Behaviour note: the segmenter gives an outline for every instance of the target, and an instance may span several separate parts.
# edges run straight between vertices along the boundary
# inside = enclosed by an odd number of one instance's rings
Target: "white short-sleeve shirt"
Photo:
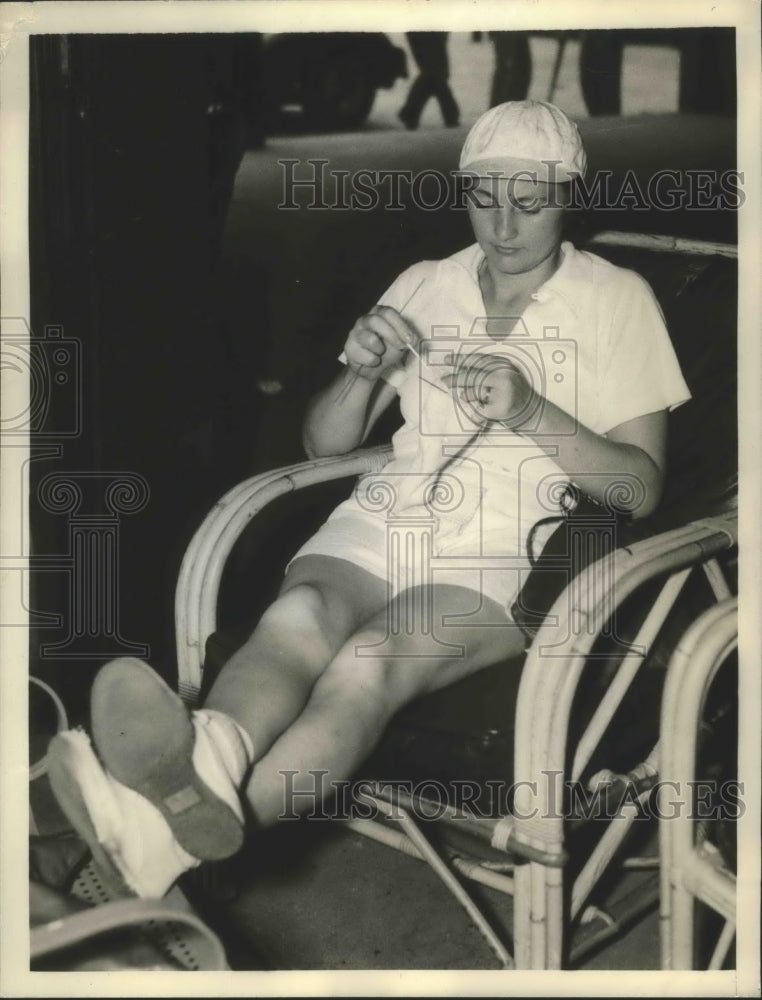
[[[533,438],[495,425],[473,439],[477,426],[439,379],[449,369],[446,355],[478,353],[506,356],[521,367],[540,394],[598,434],[605,434],[621,423],[655,411],[672,409],[690,398],[658,304],[648,284],[638,275],[564,242],[560,267],[536,292],[507,337],[489,337],[478,272],[485,255],[477,243],[443,260],[419,262],[400,274],[378,303],[397,308],[418,333],[420,358],[409,351],[400,367],[386,377],[398,391],[404,424],[393,438],[394,457],[381,474],[394,493],[394,502],[380,512],[364,491],[379,479],[361,480],[352,497],[333,514],[349,529],[363,519],[410,519],[435,515],[433,555],[524,556],[528,534],[537,521],[559,511],[559,484],[573,480],[573,471],[564,472]],[[430,503],[433,482],[440,492],[436,503]]]

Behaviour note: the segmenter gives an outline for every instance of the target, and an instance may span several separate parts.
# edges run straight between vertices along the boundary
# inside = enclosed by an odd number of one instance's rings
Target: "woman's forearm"
[[[380,387],[377,383],[355,375],[350,369],[346,368],[324,389],[316,394],[308,404],[303,429],[303,444],[309,457],[317,457],[347,453],[360,445],[367,435],[378,415],[376,403]]]
[[[662,414],[656,414],[631,422],[632,440],[627,440],[627,432],[623,432],[620,440],[595,433],[555,405],[543,399],[539,401],[537,410],[526,419],[525,426],[514,426],[515,430],[531,438],[546,451],[581,489],[596,500],[613,499],[625,510],[637,517],[646,517],[656,509],[662,494],[664,475],[662,465],[648,451],[661,455],[662,447],[650,448],[650,438],[663,436]],[[648,450],[639,443],[642,432],[644,445],[648,440]]]
[[[303,429],[303,443],[309,457],[345,454],[363,442],[378,418],[397,393],[386,380],[387,375],[401,364],[415,337],[399,312],[388,306],[376,306],[354,323],[344,346],[346,366],[327,388],[316,395],[308,406]]]

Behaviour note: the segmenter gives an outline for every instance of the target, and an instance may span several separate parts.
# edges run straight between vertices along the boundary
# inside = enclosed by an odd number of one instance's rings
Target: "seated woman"
[[[405,422],[394,438],[394,458],[381,474],[362,478],[353,494],[291,561],[277,599],[249,639],[222,670],[202,708],[192,713],[150,668],[135,660],[116,660],[101,668],[91,700],[93,745],[82,730],[61,734],[51,748],[51,774],[60,802],[91,848],[109,884],[145,896],[161,896],[184,870],[238,851],[246,828],[265,827],[303,803],[312,808],[316,780],[327,797],[334,782],[350,777],[374,747],[393,714],[412,699],[523,650],[523,640],[508,611],[519,589],[528,533],[549,512],[544,496],[548,481],[572,482],[599,500],[621,479],[638,484],[627,501],[634,516],[648,515],[658,504],[664,475],[666,412],[689,397],[655,298],[642,278],[562,241],[563,214],[571,201],[574,178],[585,171],[586,155],[576,126],[552,104],[527,101],[502,104],[483,115],[467,135],[459,170],[468,179],[467,208],[477,242],[445,260],[422,262],[406,270],[346,337],[341,374],[309,403],[303,436],[311,457],[345,453],[359,446],[397,393]],[[405,545],[389,552],[390,527],[400,523],[429,525],[433,562]],[[394,506],[377,502],[380,483]]]

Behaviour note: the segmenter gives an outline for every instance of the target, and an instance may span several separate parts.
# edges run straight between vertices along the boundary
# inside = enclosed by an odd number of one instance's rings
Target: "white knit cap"
[[[585,174],[587,159],[581,136],[577,127],[559,108],[547,102],[526,100],[504,103],[490,109],[479,118],[469,132],[461,153],[459,166],[460,172],[485,175],[497,172],[503,175],[514,176],[521,173],[539,181],[564,182]]]

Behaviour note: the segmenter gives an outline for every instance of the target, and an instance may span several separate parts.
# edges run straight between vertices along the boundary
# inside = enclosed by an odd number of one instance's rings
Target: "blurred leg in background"
[[[736,111],[736,69],[735,30],[731,28],[717,29],[687,29],[681,33],[679,103],[680,111],[710,114],[734,115]]]
[[[414,129],[418,127],[421,114],[426,103],[433,96],[438,100],[444,121],[447,126],[456,126],[459,122],[459,107],[449,86],[449,63],[447,51],[448,32],[409,32],[407,36],[413,56],[420,72],[411,86],[405,103],[399,113],[399,117],[408,129]]]
[[[624,41],[619,33],[603,30],[583,32],[580,53],[580,82],[583,95],[590,115],[621,115],[621,87]]]
[[[522,100],[527,97],[531,83],[532,67],[528,32],[489,32],[494,47],[495,61],[489,106],[493,107],[507,101]]]
[[[679,111],[690,113],[733,115],[736,111],[736,69],[735,32],[733,28],[721,29],[690,28],[671,31],[621,31],[601,30],[583,32],[580,53],[580,84],[590,115],[617,115],[622,113],[622,81],[624,46],[641,45],[668,46],[680,52]]]

